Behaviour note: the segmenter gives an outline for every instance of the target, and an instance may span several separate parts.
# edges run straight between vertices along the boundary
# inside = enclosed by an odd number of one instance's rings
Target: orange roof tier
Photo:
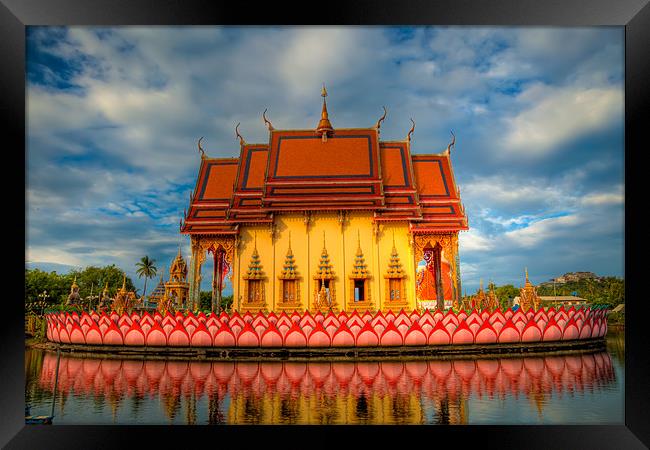
[[[202,157],[195,189],[180,230],[186,234],[237,234],[239,224],[272,224],[274,214],[288,212],[340,210],[372,212],[375,222],[408,221],[410,230],[415,233],[452,232],[468,229],[468,222],[454,178],[449,149],[435,154],[410,154],[410,138],[403,141],[379,141],[379,127],[332,129],[323,103],[323,112],[317,128],[306,130],[278,130],[269,125],[269,143],[250,144],[240,140],[239,158],[214,158]]]

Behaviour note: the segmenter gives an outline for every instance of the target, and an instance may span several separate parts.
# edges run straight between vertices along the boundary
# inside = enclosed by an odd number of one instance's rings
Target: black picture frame
[[[647,0],[567,0],[542,2],[538,0],[499,0],[481,1],[459,0],[401,2],[381,0],[367,0],[348,3],[333,1],[303,3],[286,9],[272,2],[256,5],[250,3],[160,0],[153,2],[145,0],[0,0],[0,110],[5,148],[5,239],[20,248],[20,237],[26,238],[25,224],[15,217],[21,209],[26,210],[26,197],[20,195],[20,170],[11,167],[21,163],[21,148],[25,149],[25,25],[121,25],[274,24],[411,25],[624,26],[626,46],[625,71],[625,177],[626,193],[625,224],[626,297],[633,299],[627,306],[625,376],[625,426],[496,426],[412,427],[375,426],[371,427],[313,427],[235,426],[231,427],[99,426],[26,426],[24,422],[24,341],[21,294],[19,288],[24,275],[12,258],[7,258],[13,271],[5,272],[5,283],[13,287],[2,303],[1,350],[0,444],[9,448],[131,448],[134,441],[151,448],[182,448],[207,445],[215,438],[222,445],[253,446],[253,441],[286,446],[310,445],[335,446],[354,440],[365,446],[370,442],[382,444],[386,438],[403,442],[391,445],[444,445],[480,447],[549,448],[642,448],[650,446],[649,407],[649,353],[645,346],[644,324],[648,314],[648,302],[641,294],[640,276],[644,266],[634,262],[643,250],[638,229],[643,226],[638,189],[640,171],[645,169],[641,159],[647,139],[645,133],[647,126],[642,114],[650,109],[650,8]],[[26,170],[27,148],[22,161]],[[6,161],[12,155],[16,162]]]

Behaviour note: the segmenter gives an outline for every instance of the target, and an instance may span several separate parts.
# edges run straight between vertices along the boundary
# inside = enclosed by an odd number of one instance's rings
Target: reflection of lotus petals
[[[451,335],[443,325],[441,320],[435,325],[428,338],[428,345],[446,345],[451,343]]]
[[[286,375],[290,382],[294,384],[298,383],[302,381],[307,371],[307,366],[305,363],[293,362],[287,362],[284,366],[284,371]]]
[[[495,378],[500,368],[499,361],[495,359],[489,360],[476,360],[476,368],[483,378],[490,380]]]
[[[456,345],[461,344],[470,344],[474,342],[474,336],[471,330],[464,320],[459,323],[459,325],[454,332],[452,336],[452,344]]]
[[[279,362],[266,362],[260,365],[260,371],[263,378],[266,382],[274,383],[279,379],[282,374],[283,370],[283,364]]]
[[[439,360],[428,361],[429,371],[430,373],[439,380],[446,380],[452,372],[452,365],[451,361]]]
[[[473,376],[476,370],[476,365],[474,360],[454,360],[453,363],[453,368],[456,373],[465,381],[470,380]]]

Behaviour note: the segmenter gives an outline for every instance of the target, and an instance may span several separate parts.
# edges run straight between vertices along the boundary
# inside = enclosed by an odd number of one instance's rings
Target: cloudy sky
[[[569,271],[592,271],[600,275],[624,276],[624,31],[622,27],[565,28],[467,27],[400,28],[392,27],[138,27],[90,28],[27,27],[27,221],[26,260],[28,266],[63,272],[74,266],[117,264],[135,280],[135,262],[147,254],[167,269],[180,243],[189,255],[189,239],[178,235],[179,222],[195,182],[200,160],[195,141],[205,135],[204,147],[210,157],[239,156],[234,131],[237,122],[247,142],[266,142],[269,136],[260,115],[264,109],[276,128],[314,128],[319,120],[322,82],[328,87],[328,107],[333,127],[366,127],[374,125],[386,104],[389,114],[382,127],[383,140],[405,139],[412,116],[417,124],[411,145],[414,153],[436,153],[446,148],[452,128],[458,139],[451,157],[471,228],[460,237],[462,287],[472,292],[482,279],[521,285],[525,265],[534,284]]]

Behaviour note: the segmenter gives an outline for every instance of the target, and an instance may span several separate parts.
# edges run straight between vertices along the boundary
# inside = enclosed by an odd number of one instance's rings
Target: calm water
[[[75,358],[61,355],[54,413],[54,424],[425,424],[621,424],[624,420],[624,341],[622,333],[608,335],[607,352],[546,357],[438,360],[331,362],[209,362],[153,361]],[[26,356],[26,401],[33,415],[50,415],[55,382],[56,354],[37,350],[28,350]]]

